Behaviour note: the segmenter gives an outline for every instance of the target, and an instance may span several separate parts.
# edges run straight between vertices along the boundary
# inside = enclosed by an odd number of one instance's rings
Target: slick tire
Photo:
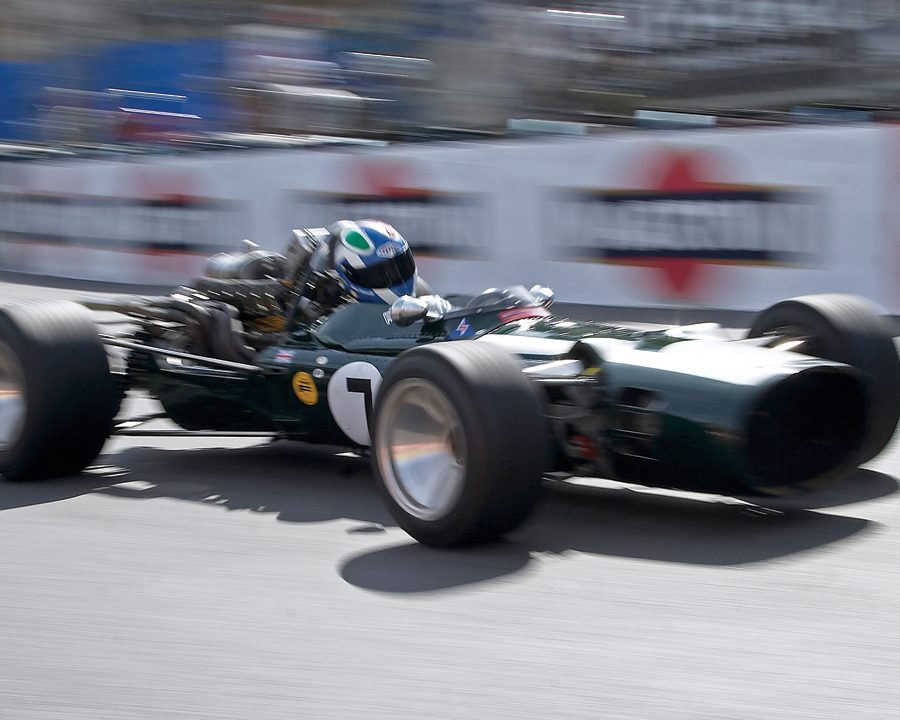
[[[388,367],[375,403],[372,457],[377,486],[399,526],[422,544],[438,547],[470,545],[490,541],[519,526],[529,516],[539,497],[546,455],[546,433],[538,393],[511,355],[500,348],[477,342],[461,341],[412,349],[402,354]]]
[[[0,308],[0,474],[9,480],[31,480],[76,474],[97,457],[112,428],[112,422],[120,403],[122,390],[111,375],[105,350],[99,338],[89,310],[72,302],[11,303]]]
[[[861,297],[841,294],[824,294],[799,297],[779,302],[761,313],[750,328],[749,337],[759,337],[770,334],[809,339],[798,348],[799,352],[843,363],[859,368],[868,378],[868,399],[867,430],[856,460],[857,465],[867,462],[879,454],[892,438],[900,418],[900,364],[890,322],[875,305]]]

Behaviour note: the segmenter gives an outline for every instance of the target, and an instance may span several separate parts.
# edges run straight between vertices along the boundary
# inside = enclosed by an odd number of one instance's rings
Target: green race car
[[[312,323],[286,327],[279,319],[279,284],[273,280],[220,279],[215,288],[180,288],[167,296],[8,304],[0,308],[0,472],[10,481],[76,474],[96,458],[110,434],[132,430],[142,419],[117,418],[123,393],[137,390],[159,400],[166,416],[184,431],[200,433],[267,432],[278,438],[342,446],[371,455],[375,482],[399,525],[420,542],[438,547],[492,540],[522,523],[538,501],[542,480],[550,474],[608,478],[641,484],[737,495],[782,493],[823,487],[879,454],[894,433],[900,411],[900,365],[889,322],[867,301],[847,295],[816,295],[784,301],[759,314],[746,338],[735,339],[717,326],[704,325],[652,330],[565,319],[551,315],[552,294],[543,287],[491,289],[472,297],[449,297],[451,309],[439,312],[418,298],[404,297],[389,307],[351,301]],[[98,332],[94,311],[113,311],[132,324],[118,334]]]

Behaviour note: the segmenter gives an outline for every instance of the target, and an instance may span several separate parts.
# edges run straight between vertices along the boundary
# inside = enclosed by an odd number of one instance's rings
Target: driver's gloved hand
[[[423,301],[427,304],[430,314],[434,314],[443,315],[451,311],[452,305],[449,301],[438,295],[427,295],[417,298],[422,301]]]

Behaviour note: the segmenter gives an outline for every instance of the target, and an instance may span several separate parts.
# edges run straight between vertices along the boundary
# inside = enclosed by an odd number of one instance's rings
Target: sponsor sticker
[[[318,392],[313,377],[307,372],[296,372],[292,379],[292,389],[299,400],[306,405],[315,405],[318,401]]]
[[[460,321],[457,327],[449,334],[448,338],[453,339],[457,339],[465,337],[471,333],[471,326],[468,322],[467,318],[463,317]]]
[[[389,259],[394,257],[401,253],[404,249],[399,243],[395,243],[386,243],[380,246],[376,250],[376,255],[383,258]]]
[[[274,362],[286,364],[292,362],[296,351],[285,349],[281,349],[276,352],[273,358]]]

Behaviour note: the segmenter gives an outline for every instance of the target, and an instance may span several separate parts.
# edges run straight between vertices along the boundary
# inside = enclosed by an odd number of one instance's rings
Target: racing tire
[[[748,336],[752,338],[772,334],[780,335],[787,339],[806,339],[796,350],[820,358],[844,363],[862,370],[868,381],[867,431],[856,457],[856,466],[868,462],[881,452],[894,435],[900,415],[900,363],[890,322],[872,302],[858,296],[841,294],[824,294],[798,297],[779,302],[759,314],[752,325]]]
[[[0,307],[0,474],[9,480],[31,480],[77,474],[96,458],[109,435],[122,395],[122,389],[112,376],[104,347],[98,335],[89,310],[75,303],[65,301],[10,304]]]
[[[491,541],[521,525],[538,503],[546,458],[546,430],[537,391],[510,354],[500,348],[476,342],[461,341],[420,347],[404,352],[389,366],[379,390],[374,410],[372,460],[377,486],[399,526],[420,543],[436,547],[462,546]]]

